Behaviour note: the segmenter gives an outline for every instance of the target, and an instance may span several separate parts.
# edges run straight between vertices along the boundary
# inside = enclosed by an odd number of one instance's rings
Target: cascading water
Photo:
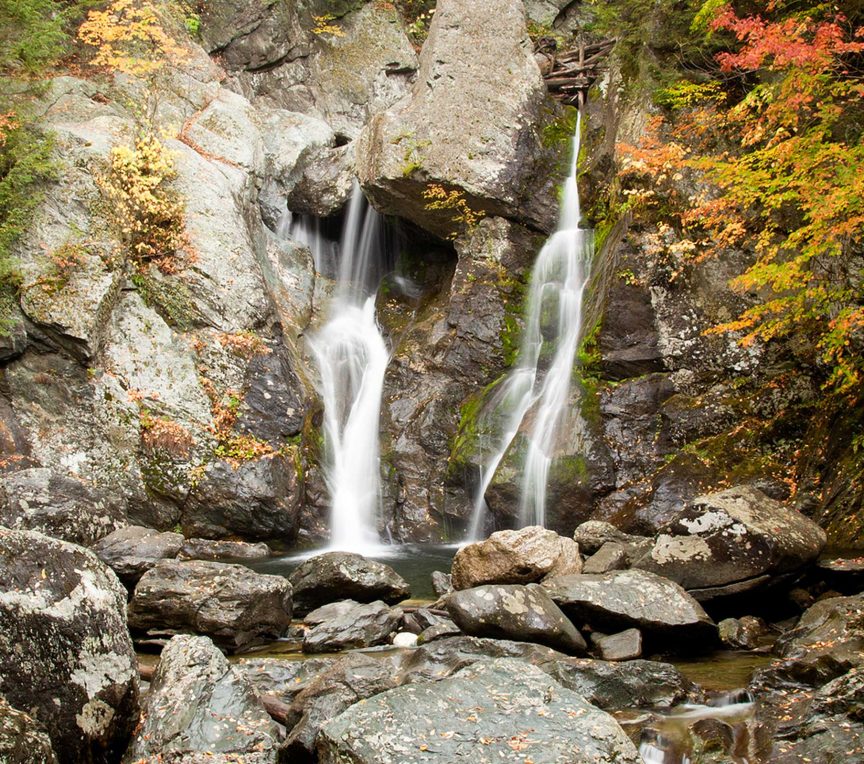
[[[356,181],[339,248],[339,266],[336,286],[326,323],[308,342],[320,375],[320,390],[324,406],[325,475],[331,501],[331,549],[370,553],[379,543],[376,522],[380,499],[379,448],[379,415],[384,379],[389,353],[375,317],[375,294],[383,272],[384,236],[381,218],[366,202]]]
[[[526,324],[516,365],[506,379],[499,399],[504,410],[504,428],[483,468],[469,535],[470,540],[479,538],[487,511],[485,494],[507,450],[520,432],[525,436],[526,449],[522,470],[520,509],[520,525],[545,524],[547,479],[560,429],[568,408],[571,378],[581,332],[582,306],[593,250],[593,231],[580,227],[581,212],[577,181],[581,128],[580,112],[573,141],[573,156],[570,173],[565,182],[558,228],[542,248],[532,271],[527,304]],[[530,411],[530,423],[525,423]]]

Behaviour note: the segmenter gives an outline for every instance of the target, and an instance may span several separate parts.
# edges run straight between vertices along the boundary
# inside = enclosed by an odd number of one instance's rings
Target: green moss
[[[137,272],[132,275],[131,279],[145,303],[152,308],[172,327],[183,332],[191,330],[199,323],[199,318],[192,294],[187,285],[178,279],[172,279],[170,284],[162,279],[153,278],[146,272]]]

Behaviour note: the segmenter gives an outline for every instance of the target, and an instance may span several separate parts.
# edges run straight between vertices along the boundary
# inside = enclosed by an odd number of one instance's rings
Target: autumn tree
[[[665,99],[672,112],[671,123],[656,123],[644,146],[625,147],[624,179],[634,196],[649,205],[653,196],[674,201],[675,221],[687,245],[682,247],[683,258],[691,260],[720,255],[730,247],[751,247],[755,252],[754,263],[731,284],[755,300],[738,318],[712,330],[741,332],[743,344],[794,336],[813,349],[813,360],[827,369],[826,387],[857,398],[864,376],[864,164],[864,83],[860,66],[864,43],[864,30],[830,6],[813,4],[805,8],[776,0],[756,4],[759,11],[739,15],[734,6],[709,0],[697,20],[710,35],[726,35],[730,46],[716,56],[717,65],[711,82],[686,81],[666,90]],[[675,173],[697,171],[703,189],[695,198],[683,199],[671,181]],[[639,177],[650,182],[639,187]]]

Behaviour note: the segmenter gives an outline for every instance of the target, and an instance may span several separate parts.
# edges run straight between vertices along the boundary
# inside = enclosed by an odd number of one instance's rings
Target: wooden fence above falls
[[[616,39],[608,39],[600,42],[588,44],[580,43],[578,47],[561,53],[540,46],[537,55],[542,59],[540,63],[549,92],[555,98],[567,104],[579,107],[584,105],[588,90],[600,74],[603,61],[616,44]]]

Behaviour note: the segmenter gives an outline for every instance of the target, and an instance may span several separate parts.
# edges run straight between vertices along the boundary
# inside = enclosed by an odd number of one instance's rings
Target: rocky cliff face
[[[386,504],[382,524],[395,539],[437,539],[462,533],[470,514],[481,414],[494,399],[495,383],[515,359],[526,275],[557,214],[556,186],[563,177],[573,119],[545,93],[526,21],[568,31],[586,20],[577,3],[440,0],[426,42],[418,53],[390,4],[219,0],[206,4],[198,44],[189,41],[186,59],[163,69],[150,96],[134,77],[55,77],[38,108],[55,141],[58,178],[48,186],[31,229],[16,247],[25,279],[2,355],[0,450],[5,472],[38,469],[43,493],[72,480],[98,497],[111,493],[111,515],[65,531],[65,538],[92,538],[94,528],[114,529],[126,517],[138,523],[210,538],[315,539],[327,531],[319,464],[320,410],[302,335],[317,321],[329,287],[305,247],[277,234],[286,210],[338,219],[356,174],[373,205],[412,224],[411,251],[437,252],[436,259],[402,253],[421,297],[397,290],[379,297],[379,317],[393,347],[381,417]],[[674,232],[609,210],[605,193],[620,161],[614,145],[639,135],[651,110],[614,62],[589,100],[586,174],[581,178],[591,217],[605,239],[594,268],[593,299],[573,403],[581,428],[564,428],[550,485],[550,519],[556,530],[570,530],[588,517],[608,519],[634,532],[654,532],[693,496],[729,483],[749,483],[784,499],[793,451],[806,430],[794,413],[813,401],[818,390],[787,349],[740,348],[731,335],[705,336],[705,330],[737,313],[740,301],[725,285],[749,255],[742,251],[680,271],[674,268]],[[147,104],[155,123],[175,136],[166,142],[178,174],[173,184],[184,200],[188,255],[169,268],[138,267],[124,258],[98,186],[113,146],[131,143],[142,118],[134,104]],[[518,478],[514,451],[487,495],[497,526],[511,524]],[[840,529],[857,499],[854,491],[820,511]],[[58,275],[56,252],[74,244],[75,267]],[[814,486],[826,477],[813,452],[808,467]],[[433,187],[452,197],[449,206],[434,205]],[[801,503],[815,511],[821,506],[815,489]],[[6,502],[19,527],[26,512]],[[778,386],[776,370],[792,367]]]

